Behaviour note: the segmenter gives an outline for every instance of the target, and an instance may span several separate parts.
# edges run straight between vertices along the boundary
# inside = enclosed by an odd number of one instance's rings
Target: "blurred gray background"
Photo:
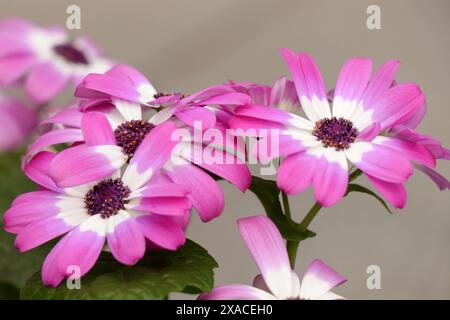
[[[140,68],[160,90],[189,92],[230,79],[241,81],[254,81],[270,84],[287,70],[278,52],[280,46],[309,52],[317,59],[329,89],[333,86],[340,68],[346,59],[355,56],[372,56],[376,67],[391,57],[402,61],[398,81],[413,81],[420,84],[427,96],[429,110],[420,128],[424,132],[441,138],[445,145],[450,146],[449,129],[450,110],[449,101],[450,2],[446,0],[418,1],[409,0],[381,1],[343,0],[339,1],[239,0],[209,1],[205,0],[111,1],[2,0],[0,4],[0,18],[12,15],[23,16],[41,24],[65,24],[67,5],[79,4],[82,14],[82,29],[71,33],[89,35],[113,58]],[[448,192],[440,192],[424,175],[416,174],[408,181],[409,199],[407,207],[391,216],[378,203],[364,195],[353,194],[336,206],[322,211],[310,227],[319,235],[302,243],[299,253],[297,269],[301,274],[312,259],[321,258],[349,278],[349,282],[335,291],[351,299],[450,299],[450,201]],[[262,207],[250,192],[244,195],[226,183],[222,183],[226,196],[226,209],[220,218],[203,225],[197,217],[193,217],[188,236],[205,246],[220,263],[215,283],[250,283],[257,271],[235,226],[236,218],[263,213]],[[368,30],[366,26],[366,8],[374,3],[381,7],[382,30]],[[299,221],[312,204],[311,192],[292,198],[291,208]],[[370,290],[366,288],[367,267],[374,264],[381,267],[381,290]],[[441,173],[450,178],[450,166],[443,162],[439,167]]]

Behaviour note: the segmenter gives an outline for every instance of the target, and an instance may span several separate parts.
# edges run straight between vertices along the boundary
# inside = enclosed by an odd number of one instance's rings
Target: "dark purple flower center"
[[[89,64],[89,63],[86,57],[83,52],[74,47],[72,44],[68,43],[67,44],[63,44],[54,46],[53,49],[56,53],[62,57],[68,62],[76,64],[85,64],[85,65]]]
[[[117,214],[121,210],[125,209],[125,204],[129,202],[126,199],[129,195],[131,191],[128,187],[124,185],[121,179],[105,179],[94,186],[85,196],[84,201],[89,214],[92,215],[100,214],[104,219]]]
[[[151,130],[155,126],[147,121],[139,120],[133,120],[124,123],[119,126],[114,132],[116,140],[117,145],[121,147],[126,155],[131,159],[134,155],[137,149],[146,136]]]
[[[337,150],[341,150],[346,149],[354,142],[359,133],[356,127],[354,127],[352,122],[344,118],[340,118],[332,117],[333,118],[321,119],[315,123],[315,127],[312,134],[318,138],[322,142],[325,147],[333,147]]]

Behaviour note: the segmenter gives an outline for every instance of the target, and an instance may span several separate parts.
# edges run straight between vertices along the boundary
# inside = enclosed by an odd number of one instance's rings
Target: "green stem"
[[[298,225],[298,229],[302,231],[306,230],[314,219],[322,207],[317,201],[306,215],[302,221]],[[287,241],[286,246],[292,270],[294,268],[298,249],[300,241]],[[291,222],[292,221],[291,216],[289,205],[289,201],[287,196],[283,191],[282,193],[283,205],[286,217],[287,216]],[[349,182],[353,181],[361,175],[362,171],[356,168],[349,176]]]
[[[322,207],[318,202],[316,202],[304,218],[299,225],[299,229],[302,230],[306,230],[315,217]]]
[[[322,207],[319,203],[316,202],[302,221],[298,226],[298,230],[305,231]],[[286,247],[288,254],[291,267],[293,270],[295,267],[295,263],[299,245],[300,241],[289,241],[289,239],[286,243]],[[284,196],[283,199],[284,201]]]
[[[349,182],[351,182],[357,178],[362,174],[362,171],[360,169],[356,169],[356,170],[352,172],[349,176]]]
[[[287,241],[286,246],[287,251],[291,267],[291,269],[295,269],[295,264],[298,248],[300,241]]]
[[[287,216],[290,221],[291,219],[291,214],[290,210],[289,201],[287,194],[283,191],[281,192],[282,196],[283,206],[285,215]]]

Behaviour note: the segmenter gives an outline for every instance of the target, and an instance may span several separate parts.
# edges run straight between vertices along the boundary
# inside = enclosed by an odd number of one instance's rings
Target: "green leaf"
[[[24,285],[27,279],[31,277],[34,273],[40,269],[45,257],[50,250],[51,244],[42,246],[24,253],[20,253],[14,246],[14,236],[0,229],[0,281],[6,281],[11,283],[20,288]]]
[[[8,282],[2,281],[0,281],[0,300],[15,300],[19,299],[20,292],[18,288],[12,284]]]
[[[361,185],[357,184],[350,183],[348,186],[346,194],[347,195],[351,192],[358,192],[367,194],[373,197],[380,202],[387,211],[392,214],[392,212],[389,207],[383,199],[374,192],[367,188]]]
[[[103,253],[96,265],[88,274],[81,278],[81,289],[75,289],[69,290],[64,282],[57,288],[51,288],[43,286],[39,272],[28,280],[20,295],[21,299],[149,299],[165,299],[171,292],[182,292],[196,294],[212,290],[214,283],[214,268],[218,267],[217,263],[208,253],[205,249],[192,241],[188,240],[185,245],[176,252],[166,251],[149,252],[136,266],[125,266],[115,261],[110,253]]]
[[[14,236],[3,231],[2,226],[2,217],[4,212],[8,209],[15,197],[23,193],[35,190],[35,184],[27,178],[23,173],[21,169],[21,152],[16,152],[12,153],[4,153],[0,155],[0,173],[1,177],[0,182],[0,268],[0,281],[6,281],[18,287],[23,286],[26,280],[35,272],[39,269],[45,256],[49,248],[42,247],[23,254],[19,253],[14,245]]]
[[[2,216],[5,210],[6,211],[15,197],[22,193],[32,191],[35,189],[35,184],[25,176],[21,169],[21,159],[22,153],[18,152],[13,153],[8,153],[0,154],[0,173],[1,177],[0,182],[0,211]]]
[[[280,190],[278,189],[275,181],[265,179],[253,176],[252,179],[252,183],[249,189],[255,194],[263,206],[268,217],[274,222],[284,238],[291,241],[301,241],[307,238],[313,237],[317,234],[309,230],[303,230],[299,229],[298,225],[287,218],[284,214],[279,200],[280,194]]]

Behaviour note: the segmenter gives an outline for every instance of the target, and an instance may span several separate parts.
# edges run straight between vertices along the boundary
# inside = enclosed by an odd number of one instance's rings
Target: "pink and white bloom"
[[[0,91],[0,151],[8,151],[20,147],[30,136],[33,131],[36,127],[38,122],[36,112],[17,99],[8,97]]]
[[[80,268],[81,275],[86,274],[94,265],[106,243],[108,249],[117,260],[126,265],[133,265],[144,256],[146,248],[146,239],[154,246],[174,251],[185,242],[183,221],[191,208],[191,204],[187,197],[190,191],[185,186],[171,182],[161,174],[160,170],[169,157],[171,151],[175,145],[170,139],[171,132],[176,128],[172,122],[167,122],[153,129],[143,140],[132,158],[126,163],[128,158],[114,142],[114,136],[111,130],[106,130],[107,122],[102,126],[90,126],[92,119],[87,119],[83,128],[86,139],[86,144],[71,147],[58,154],[46,151],[42,151],[35,155],[25,168],[26,175],[39,185],[40,191],[26,193],[16,198],[11,207],[4,215],[4,225],[6,231],[17,234],[15,245],[22,252],[32,249],[50,240],[65,234],[48,255],[42,269],[42,278],[45,285],[57,286],[68,275],[68,267],[74,265]]]
[[[382,194],[398,209],[406,204],[406,191],[403,184],[413,172],[411,161],[429,167],[435,167],[435,158],[427,148],[420,144],[403,142],[396,138],[386,135],[386,131],[419,112],[426,102],[424,96],[417,84],[409,83],[393,85],[396,71],[399,65],[398,61],[391,60],[382,65],[371,79],[372,60],[365,58],[355,58],[348,61],[343,67],[339,75],[333,96],[331,109],[320,71],[312,57],[305,53],[296,53],[288,49],[282,49],[281,52],[287,63],[293,77],[297,94],[306,118],[292,112],[286,112],[276,108],[269,108],[265,105],[253,104],[236,108],[236,117],[231,120],[230,125],[234,128],[266,128],[278,130],[279,154],[269,155],[273,158],[285,157],[280,166],[277,177],[277,186],[290,195],[297,194],[312,186],[316,200],[324,206],[332,206],[341,200],[347,189],[349,173],[349,163],[362,171]]]
[[[177,95],[157,95],[149,81],[138,71],[128,66],[118,65],[102,75],[96,74],[89,75],[77,89],[77,95],[84,99],[78,108],[68,108],[42,123],[46,125],[54,125],[55,129],[39,137],[30,148],[27,156],[28,160],[37,152],[54,144],[67,143],[83,143],[86,139],[82,129],[82,120],[86,114],[96,113],[95,119],[103,124],[98,127],[114,131],[115,143],[130,159],[142,138],[154,127],[169,121],[176,123],[177,128],[189,132],[189,137],[178,143],[170,160],[164,165],[163,172],[173,182],[182,184],[190,189],[189,198],[203,221],[209,221],[220,214],[224,207],[224,195],[219,185],[207,172],[211,172],[232,183],[244,192],[251,183],[251,175],[244,161],[240,160],[236,149],[240,146],[215,140],[213,146],[200,131],[200,136],[194,133],[195,122],[201,123],[203,129],[213,128],[223,133],[224,140],[235,138],[225,133],[227,127],[225,121],[232,116],[225,110],[216,111],[223,102],[227,106],[246,103],[250,100],[247,95],[236,92],[228,86],[214,86],[183,98]],[[177,110],[174,115],[170,112],[169,118],[143,102],[149,100],[158,100],[167,108],[175,106],[167,104],[169,100],[178,101]],[[225,159],[216,163],[208,163],[197,157],[193,150],[200,149],[201,155],[206,148],[210,152],[212,147],[217,157]],[[132,141],[135,137],[139,138],[136,144],[124,146],[124,140]],[[245,154],[245,145],[240,152]],[[144,91],[147,95],[137,96]],[[231,145],[231,150],[226,148]]]
[[[239,230],[249,250],[261,273],[253,280],[253,286],[238,284],[216,286],[211,292],[200,295],[199,300],[287,300],[331,300],[344,298],[332,292],[331,289],[344,283],[347,279],[319,259],[314,260],[308,267],[301,281],[295,271],[291,269],[288,256],[283,238],[276,227],[270,219],[264,216],[254,216],[238,220]]]
[[[0,85],[10,85],[23,80],[26,93],[38,104],[44,104],[53,98],[67,86],[71,83],[75,85],[79,83],[83,77],[92,72],[103,72],[111,68],[113,64],[110,60],[106,59],[90,39],[83,36],[72,41],[64,29],[59,27],[42,28],[20,18],[9,18],[0,22]]]

